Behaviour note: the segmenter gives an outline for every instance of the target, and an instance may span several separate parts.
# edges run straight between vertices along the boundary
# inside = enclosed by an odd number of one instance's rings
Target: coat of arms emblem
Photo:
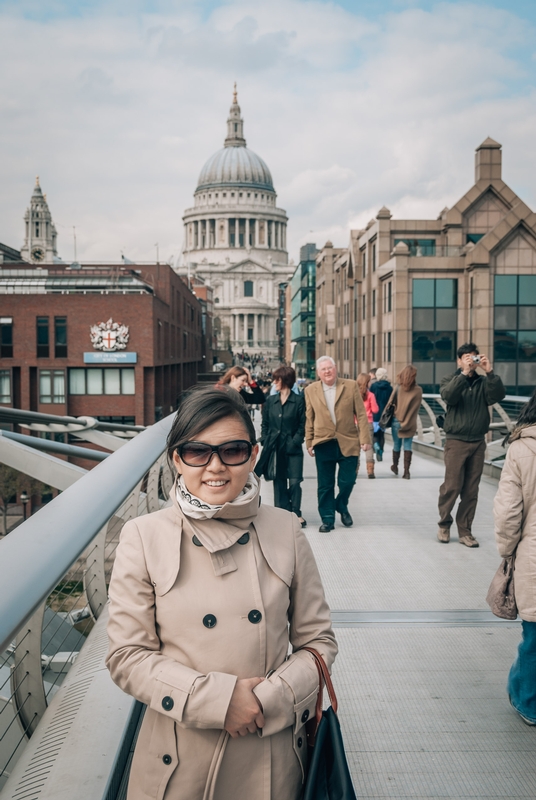
[[[108,352],[126,349],[129,338],[129,327],[115,322],[111,318],[107,321],[90,327],[90,336],[94,349]]]

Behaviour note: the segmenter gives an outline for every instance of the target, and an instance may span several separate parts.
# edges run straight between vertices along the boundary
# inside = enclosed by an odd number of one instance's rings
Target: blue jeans
[[[507,689],[512,705],[523,716],[536,723],[536,622],[522,620],[522,640],[518,649],[518,655],[511,668],[508,679]]]
[[[400,422],[395,418],[393,418],[392,423],[392,428],[393,448],[394,452],[400,452],[403,442],[403,447],[405,451],[412,451],[412,437],[399,437],[398,433],[400,428]]]

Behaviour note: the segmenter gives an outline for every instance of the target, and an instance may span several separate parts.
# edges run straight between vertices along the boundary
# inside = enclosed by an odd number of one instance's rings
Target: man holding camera
[[[460,501],[456,516],[456,521],[460,543],[468,547],[479,547],[478,541],[472,536],[471,529],[477,505],[479,485],[483,468],[486,447],[485,436],[489,429],[490,419],[489,406],[501,401],[505,396],[505,390],[501,378],[493,373],[492,367],[486,355],[480,355],[475,343],[466,343],[457,350],[458,369],[455,373],[444,377],[441,382],[440,393],[447,406],[444,424],[446,439],[444,448],[445,478],[440,488],[438,505],[440,517],[437,539],[444,544],[450,541],[450,528],[453,521],[451,512],[459,495]],[[484,375],[477,373],[477,367],[484,371]]]

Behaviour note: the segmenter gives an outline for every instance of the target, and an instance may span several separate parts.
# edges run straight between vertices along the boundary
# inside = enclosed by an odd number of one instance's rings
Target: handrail
[[[28,435],[15,433],[11,431],[0,430],[0,437],[4,437],[19,443],[38,450],[50,453],[56,453],[67,456],[88,459],[88,460],[101,461],[105,460],[110,454],[104,451],[72,445]]]
[[[33,516],[0,542],[0,653],[9,645],[19,630],[37,609],[92,540],[164,451],[167,435],[171,427],[173,415],[169,416],[148,428],[111,455]]]
[[[53,415],[40,412],[26,410],[7,407],[0,407],[0,421],[21,423],[27,425],[36,424],[75,426],[82,429],[91,429],[96,428],[104,430],[110,430],[139,432],[145,430],[144,426],[139,426],[120,423],[115,423],[105,422],[86,416],[78,417]]]

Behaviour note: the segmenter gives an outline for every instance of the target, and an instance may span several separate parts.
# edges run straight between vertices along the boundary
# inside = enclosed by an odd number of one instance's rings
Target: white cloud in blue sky
[[[190,205],[201,165],[222,145],[233,80],[237,81],[248,143],[271,167],[281,206],[288,210],[290,253],[294,258],[304,241],[347,243],[349,226],[363,226],[385,203],[397,217],[434,217],[472,185],[474,149],[489,135],[503,143],[503,177],[526,202],[536,208],[535,4],[531,2],[377,2],[301,0],[152,0],[56,0],[0,1],[0,106],[2,110],[0,180],[0,241],[19,247],[23,236],[22,218],[38,173],[58,227],[60,255],[72,258],[72,226],[76,224],[79,258],[117,259],[122,249],[130,258],[153,259],[157,240],[162,256],[178,255],[182,242],[182,211]]]

